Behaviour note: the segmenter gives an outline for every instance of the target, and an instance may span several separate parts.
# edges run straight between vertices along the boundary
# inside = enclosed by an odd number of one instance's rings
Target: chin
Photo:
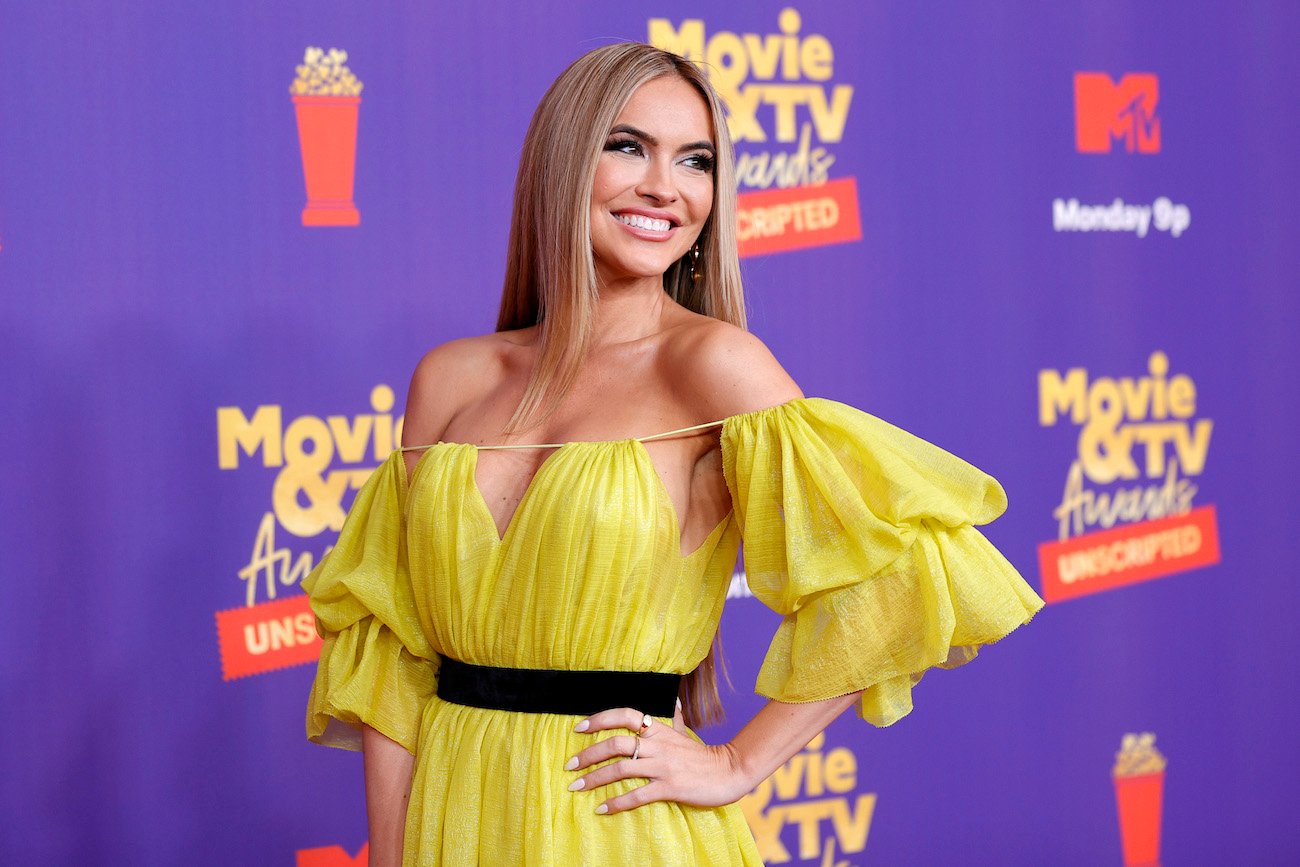
[[[598,273],[603,272],[609,279],[648,278],[654,278],[663,276],[676,260],[656,260],[644,260],[608,262],[603,265],[597,263]]]

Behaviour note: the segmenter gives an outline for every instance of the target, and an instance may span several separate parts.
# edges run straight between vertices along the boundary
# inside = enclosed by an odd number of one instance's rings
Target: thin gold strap
[[[564,445],[563,443],[545,443],[541,444],[514,444],[492,445],[480,445],[472,447],[478,450],[495,449],[516,449],[539,448],[558,448]],[[445,444],[440,442],[435,444],[397,447],[399,451],[415,450],[432,448],[434,445]],[[463,445],[459,443],[453,443],[457,445]]]
[[[642,442],[671,436],[696,430],[704,429],[718,425],[723,424],[725,420],[719,420],[695,425],[679,429],[638,438],[636,439]]]
[[[515,449],[538,448],[559,448],[565,444],[561,443],[553,443],[547,444],[516,444],[486,445],[474,446],[477,450],[498,449]]]
[[[637,438],[634,441],[642,442],[659,439],[723,424],[725,420],[718,420]],[[561,448],[566,443],[545,443],[541,444],[511,444],[474,446],[478,450],[497,449],[553,448]],[[403,446],[398,448],[399,451],[426,449],[433,446],[431,445]],[[611,440],[608,442],[617,442],[621,440]]]

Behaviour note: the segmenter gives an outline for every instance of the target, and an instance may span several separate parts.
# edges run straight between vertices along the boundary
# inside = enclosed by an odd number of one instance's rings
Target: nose
[[[661,204],[675,201],[679,197],[673,180],[670,161],[652,158],[646,162],[646,170],[636,187],[636,191],[639,196]]]

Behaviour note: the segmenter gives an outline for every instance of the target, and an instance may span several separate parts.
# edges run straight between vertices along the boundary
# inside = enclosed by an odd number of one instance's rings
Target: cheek
[[[711,178],[705,178],[692,185],[684,192],[689,203],[692,215],[697,221],[702,222],[710,215],[712,209],[714,186]]]
[[[593,181],[593,190],[592,201],[593,209],[601,207],[636,183],[636,174],[634,168],[626,162],[616,160],[605,154],[598,164]]]

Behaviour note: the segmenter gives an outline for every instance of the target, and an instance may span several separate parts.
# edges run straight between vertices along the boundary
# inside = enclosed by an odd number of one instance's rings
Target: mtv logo
[[[337,845],[300,850],[296,851],[296,867],[365,867],[369,862],[367,840],[355,857],[348,855],[344,848]]]
[[[1149,73],[1127,73],[1116,83],[1104,72],[1077,72],[1074,78],[1076,134],[1076,149],[1084,153],[1110,153],[1113,140],[1122,139],[1129,153],[1159,153],[1161,148],[1160,123],[1156,110],[1159,95],[1157,75]]]

